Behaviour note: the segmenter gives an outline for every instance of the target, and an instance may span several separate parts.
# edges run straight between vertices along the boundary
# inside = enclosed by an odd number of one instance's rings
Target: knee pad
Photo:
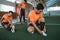
[[[42,29],[43,31],[45,24],[45,22],[40,22],[41,31]]]

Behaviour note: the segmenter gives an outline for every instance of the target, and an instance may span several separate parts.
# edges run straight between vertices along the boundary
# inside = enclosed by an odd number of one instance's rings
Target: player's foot
[[[15,31],[15,26],[13,25],[11,29],[11,32],[14,33]]]
[[[14,33],[16,31],[12,29],[11,28],[11,32]]]
[[[34,30],[33,32],[30,33],[33,34],[34,34]]]
[[[43,30],[42,32],[43,36],[47,36],[47,35]]]
[[[34,34],[34,32],[31,33]]]

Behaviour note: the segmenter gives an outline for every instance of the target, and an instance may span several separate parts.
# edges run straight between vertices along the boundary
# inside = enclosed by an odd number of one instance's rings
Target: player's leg
[[[15,30],[15,26],[14,25],[10,25],[11,29],[11,33],[12,31],[14,34]]]
[[[23,15],[23,21],[25,24],[25,15]]]
[[[8,23],[7,27],[7,31],[8,29],[10,32],[11,28],[10,25],[12,25]]]
[[[8,30],[12,32],[15,32],[15,26],[14,25],[9,23],[7,27]]]
[[[45,23],[45,19],[43,17],[40,19],[40,22],[41,30],[47,31],[45,30],[46,28]]]
[[[43,31],[46,32],[46,27],[45,25]]]
[[[6,29],[8,25],[8,22],[1,22],[1,25],[5,27]]]
[[[34,32],[34,27],[30,25],[29,25],[27,29],[28,32],[33,34]]]
[[[42,17],[40,20],[41,32],[42,30],[43,35],[47,36],[46,32],[45,34],[46,30],[45,21],[46,20]]]
[[[20,15],[20,23],[22,20],[22,15]]]

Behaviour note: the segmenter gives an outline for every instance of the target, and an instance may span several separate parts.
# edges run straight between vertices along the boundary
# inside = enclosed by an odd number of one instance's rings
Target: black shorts
[[[36,23],[38,24],[36,24],[39,29],[41,29],[40,24]],[[34,28],[34,32],[39,34],[37,30]],[[34,27],[33,24],[30,24],[28,25]]]
[[[6,29],[10,31],[11,29],[10,25],[12,25],[8,23],[10,22],[3,22],[1,23],[3,27],[4,26],[7,25],[7,28]],[[9,24],[9,25],[8,26],[8,24]]]
[[[41,29],[40,23],[38,22],[35,23],[38,28]],[[30,24],[27,26],[30,26],[35,27],[32,25],[34,24]],[[35,30],[33,31],[37,32],[38,31],[34,28]]]
[[[40,24],[38,20],[35,24],[38,26],[40,26]],[[33,24],[29,24],[29,26],[33,26]]]
[[[37,23],[36,25],[39,29],[40,28],[40,24]],[[33,24],[29,24],[28,26],[30,26],[34,27]]]
[[[2,22],[1,25],[4,26],[9,24],[9,22]]]

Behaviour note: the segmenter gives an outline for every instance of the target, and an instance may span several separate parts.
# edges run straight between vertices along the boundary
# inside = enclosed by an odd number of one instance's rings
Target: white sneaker
[[[34,32],[31,33],[34,34]]]
[[[47,34],[43,31],[42,30],[43,36],[47,36]]]
[[[15,32],[15,28],[13,24],[11,31],[13,34]]]
[[[13,29],[11,29],[11,32],[14,33],[16,31]]]

